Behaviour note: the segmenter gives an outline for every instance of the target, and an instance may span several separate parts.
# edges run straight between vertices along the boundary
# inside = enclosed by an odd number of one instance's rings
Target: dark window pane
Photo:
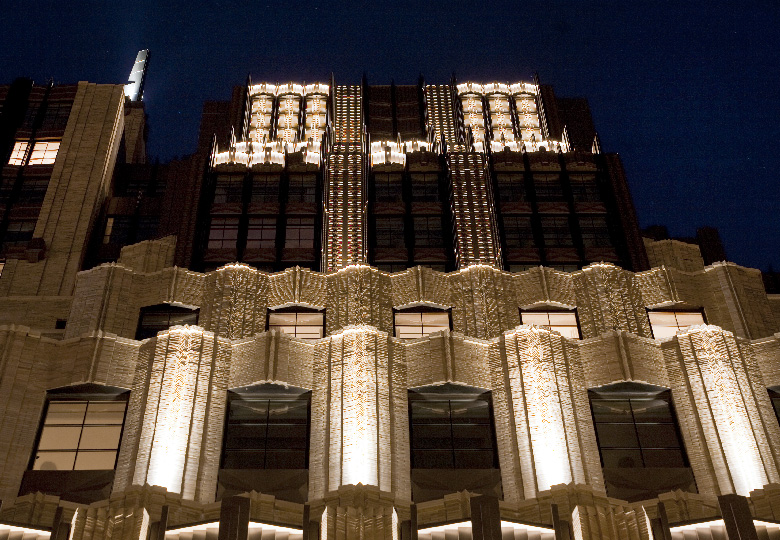
[[[314,203],[316,200],[316,177],[312,174],[291,174],[289,178],[289,184],[287,196],[289,202],[297,202]]]
[[[265,453],[263,450],[253,450],[249,451],[225,451],[224,458],[223,468],[228,469],[264,469]]]
[[[487,424],[490,420],[489,406],[488,401],[478,400],[472,401],[451,401],[452,423],[482,423]]]
[[[259,423],[257,424],[246,424],[230,425],[227,431],[225,445],[227,449],[261,449],[265,447],[266,431],[266,423]]]
[[[601,196],[596,182],[595,175],[591,173],[581,175],[570,173],[570,182],[574,200],[577,202],[596,202],[601,201]]]
[[[441,216],[416,216],[413,218],[414,226],[415,247],[442,247],[443,243],[443,234]]]
[[[265,202],[269,203],[278,202],[279,198],[279,191],[280,179],[278,175],[268,175],[261,174],[257,175],[253,175],[252,180],[251,203],[260,203]]]
[[[305,450],[307,446],[307,428],[306,424],[301,425],[293,424],[268,424],[266,449],[301,449]]]
[[[644,459],[645,467],[663,467],[672,468],[679,467],[681,468],[686,466],[683,455],[680,449],[671,449],[667,450],[657,449],[643,449],[642,452]]]
[[[252,401],[250,400],[233,400],[230,407],[229,422],[266,422],[268,405],[268,400],[262,400]]]
[[[306,424],[308,417],[308,401],[302,400],[297,401],[271,401],[269,407],[269,422],[274,423],[293,423]]]
[[[303,248],[312,249],[314,246],[314,217],[288,217],[287,222],[286,231],[285,248]]]
[[[601,448],[639,448],[639,443],[637,439],[634,423],[629,424],[596,424],[596,429],[598,437],[598,443]]]
[[[494,464],[494,456],[492,450],[455,450],[455,468],[460,469],[486,469],[493,468]]]
[[[502,217],[505,239],[507,247],[512,248],[534,247],[535,243],[531,221],[531,218],[527,216],[521,216],[505,215]]]
[[[592,408],[595,422],[631,422],[632,418],[630,405],[628,400],[598,400],[594,399],[592,402]]]
[[[412,438],[415,449],[442,449],[451,448],[452,442],[452,429],[450,423],[444,424],[432,424],[414,425],[412,429]]]
[[[680,444],[675,427],[671,424],[638,424],[637,428],[640,443],[643,448],[678,448]]]
[[[456,449],[492,449],[493,444],[490,425],[472,425],[465,424],[461,425],[452,425],[453,447]]]
[[[534,174],[534,184],[537,200],[542,201],[549,201],[554,202],[559,201],[563,201],[563,188],[558,174],[538,174]]]
[[[424,469],[450,469],[454,468],[453,458],[453,454],[451,450],[413,450],[412,455],[413,467]]]
[[[402,187],[401,174],[395,173],[376,173],[374,176],[375,198],[377,202],[400,202],[402,199]]]
[[[397,216],[377,216],[375,221],[376,227],[376,243],[377,247],[397,248],[405,248],[404,231],[404,222],[403,217]]]
[[[434,173],[411,173],[412,199],[413,202],[440,202],[440,197],[438,174]]]
[[[244,177],[231,175],[219,175],[216,180],[214,200],[214,204],[228,204],[226,203],[237,204],[242,202],[243,184]]]
[[[662,399],[658,399],[636,400],[632,399],[631,404],[636,422],[662,422],[673,423],[674,421],[669,403]]]
[[[522,173],[514,173],[510,174],[497,174],[498,192],[498,198],[500,202],[526,202],[526,192]]]
[[[449,423],[449,401],[436,402],[432,401],[418,401],[411,404],[412,416],[413,423]]]
[[[544,239],[546,247],[569,247],[573,245],[568,217],[553,217],[547,216],[541,218]]]
[[[270,450],[266,452],[266,458],[265,469],[306,469],[306,452],[298,450]]]
[[[602,449],[601,454],[603,462],[603,466],[606,468],[642,468],[642,458],[639,450],[627,449]]]

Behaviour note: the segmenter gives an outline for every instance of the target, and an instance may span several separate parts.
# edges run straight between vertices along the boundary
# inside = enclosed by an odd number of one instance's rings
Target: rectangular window
[[[49,178],[45,177],[29,177],[23,179],[17,202],[22,205],[42,205],[49,183]]]
[[[60,141],[35,141],[29,160],[29,165],[39,165],[54,164],[60,145]]]
[[[71,110],[71,102],[48,102],[41,127],[40,130],[64,130],[66,126]]]
[[[653,310],[648,312],[649,319],[653,335],[655,339],[663,339],[674,336],[679,331],[693,325],[701,325],[706,324],[704,317],[703,311],[667,310]]]
[[[208,249],[236,249],[236,245],[238,236],[238,227],[239,219],[236,217],[215,217],[212,218],[208,242]]]
[[[218,175],[216,181],[214,200],[214,204],[241,204],[243,192],[243,176],[233,175]]]
[[[399,311],[394,314],[395,322],[395,336],[404,339],[413,339],[427,336],[434,332],[450,329],[450,317],[451,315],[449,311],[418,311],[412,310]]]
[[[314,225],[314,217],[287,217],[285,244],[285,248],[314,249],[314,240],[315,236]]]
[[[568,217],[559,217],[545,216],[541,218],[542,230],[546,247],[571,247],[573,244]]]
[[[404,229],[404,219],[400,216],[377,216],[375,221],[376,225],[376,246],[384,248],[405,248]]]
[[[13,148],[8,164],[11,165],[23,165],[24,163],[26,154],[29,146],[29,142],[25,141],[16,141]]]
[[[270,311],[268,315],[268,330],[276,330],[304,339],[318,339],[324,337],[324,312],[312,311]]]
[[[139,242],[156,238],[158,232],[159,218],[156,216],[139,216],[137,226],[135,242]]]
[[[608,225],[605,217],[599,216],[579,216],[579,222],[584,247],[608,247],[612,246]]]
[[[497,175],[498,193],[498,198],[499,202],[524,202],[527,200],[523,174],[521,173],[515,173],[507,174],[503,173]]]
[[[414,216],[413,220],[414,226],[414,231],[415,247],[443,247],[443,236],[441,216]]]
[[[230,400],[225,436],[222,469],[306,469],[308,465],[309,398],[307,394],[297,397],[268,399],[245,396],[237,397]]]
[[[491,469],[498,468],[496,456],[491,409],[491,404],[487,396],[467,398],[446,399],[447,395],[421,394],[410,392],[411,466],[417,469]]]
[[[252,185],[251,202],[274,203],[279,201],[279,196],[280,178],[278,175],[258,174],[252,175]]]
[[[534,247],[535,243],[531,221],[531,217],[525,216],[503,215],[502,217],[505,239],[507,248],[523,248]]]
[[[151,337],[155,337],[159,332],[164,331],[173,326],[191,325],[194,326],[198,324],[199,314],[199,310],[186,307],[166,304],[141,307],[135,339],[140,341]]]
[[[289,178],[288,199],[289,202],[311,203],[316,203],[316,177],[312,174],[291,174]]]
[[[22,245],[31,240],[34,232],[35,225],[35,221],[11,221],[8,225],[6,232],[4,241],[6,246],[13,245]]]
[[[439,177],[437,173],[411,173],[412,202],[441,202],[439,186]]]
[[[532,176],[537,200],[545,202],[559,202],[564,200],[563,187],[558,173],[537,173]]]
[[[48,402],[46,414],[36,450],[32,470],[103,470],[114,469],[122,432],[126,405],[126,401],[65,401],[53,400]]]
[[[132,216],[126,216],[118,215],[116,216],[108,216],[106,222],[106,227],[104,232],[103,241],[104,245],[109,243],[123,246],[129,244]]]
[[[546,327],[556,331],[565,337],[572,339],[580,339],[580,333],[578,325],[576,310],[559,311],[521,310],[521,324],[531,324]]]
[[[378,202],[384,202],[389,203],[402,201],[402,175],[399,173],[374,173],[375,200]]]
[[[276,232],[276,217],[249,217],[246,249],[273,249],[275,246]]]

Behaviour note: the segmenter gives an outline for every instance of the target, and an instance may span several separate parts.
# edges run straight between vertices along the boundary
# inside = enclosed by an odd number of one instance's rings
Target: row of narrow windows
[[[404,339],[412,339],[424,337],[436,332],[452,328],[451,310],[423,306],[394,311],[394,336]],[[295,306],[268,311],[267,329],[280,331],[304,339],[319,339],[325,336],[325,311]],[[198,310],[169,304],[161,304],[142,308],[136,335],[137,340],[147,339],[175,325],[198,325]],[[576,309],[566,310],[520,309],[521,324],[531,324],[551,329],[570,339],[581,339],[581,333]],[[666,310],[648,310],[649,323],[655,339],[665,339],[690,326],[705,324],[703,310]]]
[[[695,493],[696,487],[674,410],[671,393],[668,389],[632,382],[623,382],[589,390],[589,400],[607,491],[610,496],[631,501],[654,497],[659,493],[679,489]],[[492,492],[501,495],[500,474],[480,473],[476,471],[499,471],[499,462],[492,397],[489,391],[449,383],[408,391],[411,468],[414,500],[419,502],[444,495],[442,491],[467,489]],[[243,486],[267,492],[269,475],[278,481],[286,471],[304,471],[308,469],[311,416],[311,391],[267,384],[229,392],[220,469],[221,482],[229,487],[232,478],[256,478],[259,485]],[[50,391],[29,469],[39,476],[47,471],[112,471],[115,467],[124,424],[129,392],[116,389],[117,394]],[[74,479],[62,475],[48,478],[50,489],[57,491],[57,481],[68,482]],[[770,397],[776,410],[780,407],[780,393],[770,389]]]

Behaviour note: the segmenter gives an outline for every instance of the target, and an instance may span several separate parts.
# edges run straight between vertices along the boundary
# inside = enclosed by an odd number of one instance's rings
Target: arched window
[[[218,497],[222,498],[253,490],[274,495],[278,498],[301,503],[307,501],[308,483],[308,460],[311,392],[303,389],[273,384],[261,384],[229,391],[221,469],[219,475]]]
[[[448,383],[444,385],[408,390],[413,501],[418,502],[439,498],[446,494],[466,489],[476,493],[502,496],[493,417],[491,393],[480,389]]]
[[[427,336],[434,332],[451,329],[451,310],[443,307],[428,305],[416,305],[403,308],[394,309],[394,324],[395,336],[404,339],[413,339]]]
[[[589,390],[590,401],[608,496],[630,501],[654,498],[660,493],[679,489],[696,493],[696,487],[679,430],[669,390],[651,385],[629,382],[623,382]]]
[[[199,309],[185,306],[164,303],[159,305],[148,306],[141,308],[138,325],[136,333],[136,340],[141,340],[156,336],[158,332],[166,330],[172,326],[181,325],[198,325]]]
[[[296,337],[309,340],[324,338],[325,320],[325,310],[296,305],[278,308],[273,308],[268,310],[267,324],[267,330],[277,330]]]
[[[110,493],[122,433],[129,394],[129,390],[114,387],[91,384],[82,384],[48,391],[36,442],[28,470],[25,474],[20,490],[20,495],[39,491],[57,495],[72,502],[88,503],[107,498]]]

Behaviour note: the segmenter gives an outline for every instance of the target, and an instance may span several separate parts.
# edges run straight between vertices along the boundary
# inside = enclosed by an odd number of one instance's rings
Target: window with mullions
[[[154,239],[158,236],[159,217],[146,215],[138,217],[136,232],[135,237],[135,242],[139,242]]]
[[[226,430],[222,464],[222,469],[306,469],[308,465],[309,415],[309,399],[308,394],[286,398],[282,396],[269,399],[261,397],[241,396],[231,392]]]
[[[31,152],[28,165],[46,165],[54,163],[59,150],[60,145],[60,141],[36,141]]]
[[[243,183],[244,177],[240,175],[218,175],[216,179],[215,191],[213,204],[239,204],[242,202],[243,190]]]
[[[579,221],[583,244],[586,247],[610,247],[612,244],[606,218],[602,216],[580,216]]]
[[[314,229],[314,217],[288,217],[286,227],[285,248],[314,249],[314,240],[315,236]]]
[[[542,230],[546,247],[571,247],[573,244],[569,221],[567,217],[561,217],[543,216],[541,219]]]
[[[316,203],[316,178],[314,174],[290,174],[289,179],[289,185],[287,194],[289,202],[312,203]]]
[[[502,173],[497,175],[498,193],[498,198],[499,202],[525,202],[527,199],[524,181],[524,177],[522,173],[512,173],[510,174]]]
[[[105,470],[114,469],[121,437],[127,401],[126,398],[113,401],[99,400],[65,400],[53,399],[48,401],[40,434],[31,466],[31,470],[60,471],[85,470]]]
[[[278,202],[280,190],[280,178],[278,175],[258,174],[252,175],[252,183],[251,202],[255,203],[260,202],[271,203]]]
[[[17,203],[24,205],[37,205],[42,204],[49,184],[49,179],[46,177],[27,177],[23,179],[21,189],[18,196]]]
[[[57,102],[48,102],[40,130],[64,130],[66,126],[71,109],[71,102],[65,102],[59,103]]]
[[[679,489],[695,492],[695,486],[673,410],[670,391],[657,387],[635,383],[620,383],[588,391],[608,495],[632,501],[655,497],[657,493]],[[660,469],[673,469],[667,473]]]
[[[177,306],[169,304],[159,304],[141,308],[135,340],[142,340],[156,336],[158,332],[166,330],[172,326],[183,325],[198,325],[199,311],[197,308],[190,308],[183,306]]]
[[[239,217],[212,217],[208,241],[208,249],[236,249],[236,245],[238,236],[239,222]]]
[[[303,339],[318,339],[324,337],[324,324],[325,312],[296,306],[295,307],[273,310],[269,310],[268,314],[267,325],[268,330],[277,330],[290,335]]]
[[[103,240],[103,244],[127,245],[129,242],[132,217],[128,216],[116,215],[116,216],[107,216]]]
[[[425,337],[435,332],[451,329],[451,311],[427,307],[418,307],[395,311],[394,316],[394,322],[395,336],[402,339],[412,339]]]
[[[405,248],[404,229],[404,220],[402,216],[376,216],[375,222],[376,226],[376,246],[386,248]]]
[[[439,177],[438,173],[412,173],[410,176],[411,180],[412,194],[412,202],[440,202]]]
[[[569,173],[571,189],[575,202],[598,202],[602,200],[601,194],[596,181],[595,174],[592,173],[582,174]]]
[[[375,200],[378,202],[402,202],[402,175],[399,173],[376,173],[373,175],[374,179]]]
[[[248,226],[246,249],[271,249],[275,247],[276,229],[276,217],[250,217]]]
[[[32,238],[36,221],[10,221],[7,227],[4,240],[5,246],[17,246],[25,244]]]
[[[509,248],[526,248],[535,246],[535,242],[530,216],[502,215],[502,220],[506,245]]]
[[[24,164],[26,155],[29,147],[29,141],[16,141],[12,150],[8,165],[15,165],[19,166]]]
[[[546,327],[558,332],[565,337],[572,339],[581,339],[576,310],[520,310],[520,311],[521,320],[521,324],[531,324]]]
[[[442,221],[441,216],[413,216],[414,232],[414,243],[415,247],[443,247],[443,238]]]
[[[564,200],[563,187],[558,173],[543,174],[537,173],[533,175],[533,180],[537,201],[558,202]]]
[[[428,393],[423,389],[409,392],[410,421],[411,439],[411,466],[415,469],[498,469],[498,464],[493,426],[491,401],[489,392],[471,395],[467,394],[459,395],[455,393]]]
[[[703,310],[686,310],[661,309],[647,311],[654,339],[663,339],[674,336],[679,331],[693,325],[701,325],[706,324]]]

